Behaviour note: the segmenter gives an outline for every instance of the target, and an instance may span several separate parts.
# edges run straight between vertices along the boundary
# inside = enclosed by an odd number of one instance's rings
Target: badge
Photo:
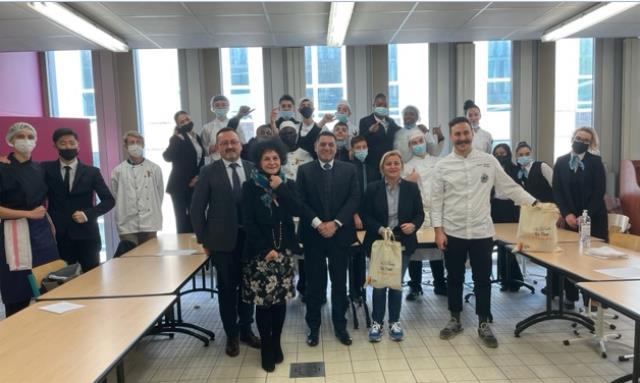
[[[489,178],[487,174],[485,173],[483,173],[481,177],[481,181],[482,183],[486,183],[487,182]]]

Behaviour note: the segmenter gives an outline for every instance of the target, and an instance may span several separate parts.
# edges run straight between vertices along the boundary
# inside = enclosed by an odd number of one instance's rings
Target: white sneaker
[[[402,328],[400,324],[400,322],[395,322],[391,324],[390,329],[390,336],[392,340],[397,341],[402,341],[404,336],[404,333]]]
[[[370,342],[380,342],[382,338],[383,330],[382,325],[374,321],[370,327],[368,336]]]

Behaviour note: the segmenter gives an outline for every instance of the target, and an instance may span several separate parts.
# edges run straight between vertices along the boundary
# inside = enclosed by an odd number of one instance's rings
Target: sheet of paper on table
[[[640,278],[640,267],[634,266],[633,267],[613,268],[602,269],[598,269],[594,270],[594,271],[610,276],[617,278],[623,279],[636,278]]]
[[[158,255],[167,256],[168,256],[191,255],[196,254],[197,251],[192,249],[181,249],[177,250],[164,250],[159,252]]]
[[[39,307],[39,309],[53,313],[60,314],[70,311],[78,309],[84,307],[83,305],[62,301],[64,302],[60,302],[44,306]]]

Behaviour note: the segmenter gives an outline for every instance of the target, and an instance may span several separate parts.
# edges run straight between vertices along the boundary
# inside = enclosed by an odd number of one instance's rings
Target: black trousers
[[[171,197],[174,211],[177,233],[192,233],[193,229],[190,214],[190,209],[193,192],[193,188],[185,188],[187,189],[180,193],[172,193]]]
[[[506,247],[502,245],[497,245],[497,274],[502,286],[509,288],[516,288],[521,286],[521,283],[514,281],[523,281],[523,276],[519,265],[514,254],[508,251]],[[507,264],[509,268],[509,280],[507,280]]]
[[[445,251],[445,263],[448,274],[448,300],[449,310],[453,313],[458,313],[462,311],[463,305],[463,289],[465,270],[465,265],[467,258],[470,260],[476,303],[476,315],[487,318],[490,314],[491,281],[493,238],[476,239],[467,240],[448,236],[447,248]]]
[[[346,329],[347,292],[346,285],[347,271],[350,253],[348,246],[333,246],[329,245],[324,247],[315,247],[311,246],[305,247],[305,268],[307,281],[306,312],[305,319],[311,331],[318,331],[321,324],[321,308],[326,288],[327,260],[331,285],[332,320],[335,331],[342,331]]]
[[[422,274],[423,261],[410,261],[408,268],[410,280],[408,284],[412,291],[418,292],[422,292]],[[446,287],[446,280],[444,270],[444,261],[440,260],[429,261],[433,280],[434,287],[438,288],[442,287],[442,288]]]
[[[26,300],[26,301],[10,303],[4,303],[5,309],[5,318],[7,318],[16,313],[29,306],[30,302],[30,300]]]
[[[349,248],[350,256],[350,261],[348,266],[349,270],[349,296],[353,299],[357,299],[363,297],[363,293],[365,293],[364,286],[366,279],[366,253],[362,247],[363,246],[353,246]]]
[[[69,264],[78,263],[81,265],[83,272],[86,272],[96,267],[100,264],[100,251],[102,246],[100,237],[87,239],[71,239],[66,232],[65,234],[56,236],[58,250],[61,258]]]
[[[243,302],[241,298],[242,278],[242,263],[241,258],[246,235],[245,231],[240,229],[238,232],[235,249],[231,252],[216,252],[212,253],[212,258],[216,273],[219,311],[223,325],[224,330],[228,338],[233,338],[238,337],[241,331],[249,330],[253,321],[254,305]]]

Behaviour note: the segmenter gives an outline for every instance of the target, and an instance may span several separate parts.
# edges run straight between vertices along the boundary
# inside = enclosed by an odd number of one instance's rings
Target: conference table
[[[51,301],[37,302],[14,315],[0,322],[0,359],[2,363],[0,370],[0,382],[8,383],[41,382],[57,383],[102,381],[113,367],[117,366],[118,382],[124,382],[124,371],[122,360],[125,355],[144,334],[152,327],[168,308],[173,305],[176,297],[171,295],[160,296],[105,299],[89,299],[76,302],[84,306],[78,309],[60,314],[44,311],[40,308],[57,302]]]

